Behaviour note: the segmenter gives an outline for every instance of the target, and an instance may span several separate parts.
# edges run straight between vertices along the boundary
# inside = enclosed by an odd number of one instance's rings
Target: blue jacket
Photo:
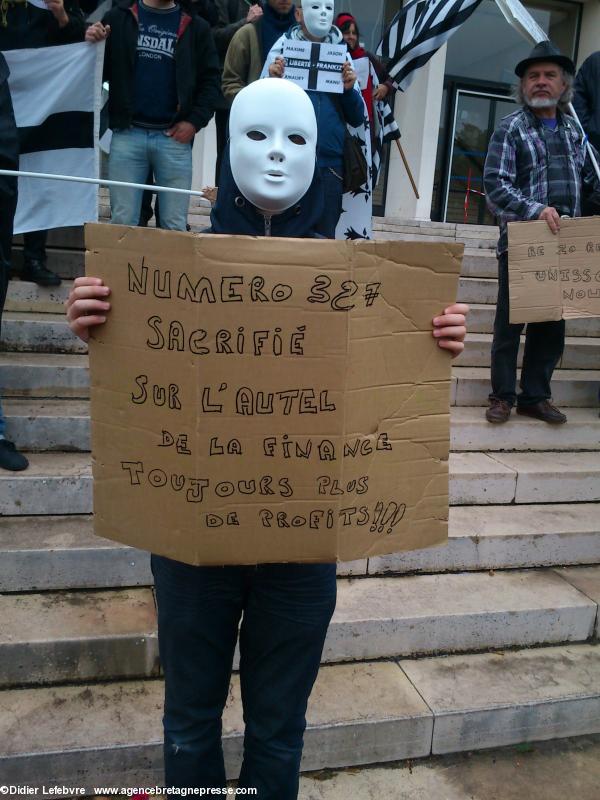
[[[331,167],[341,169],[343,161],[344,142],[346,130],[346,124],[356,127],[362,124],[364,120],[364,105],[361,93],[351,88],[340,95],[312,91],[306,92],[313,105],[317,122],[318,137],[317,150],[317,162],[319,166]],[[341,121],[343,115],[345,122]]]

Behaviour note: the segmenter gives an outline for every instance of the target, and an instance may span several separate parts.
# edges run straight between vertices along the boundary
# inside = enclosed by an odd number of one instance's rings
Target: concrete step
[[[533,453],[482,453],[476,452],[450,453],[450,503],[454,505],[479,505],[515,503],[596,502],[600,500],[600,452],[552,452]],[[92,484],[90,455],[86,453],[30,453],[30,467],[22,473],[0,472],[0,515],[89,514],[92,509]]]
[[[372,558],[368,562],[368,574],[447,572],[600,563],[600,505],[591,503],[569,504],[497,506],[462,506],[450,508],[448,543],[443,546]],[[0,592],[16,592],[144,586],[152,584],[148,553],[93,536],[93,517],[85,515],[0,517]],[[338,565],[338,575],[366,575],[367,565],[367,560]]]
[[[152,579],[148,553],[94,535],[92,515],[53,516],[0,516],[0,593],[76,589],[114,588],[152,585]]]
[[[12,398],[3,401],[3,409],[6,420],[6,437],[18,443],[20,449],[38,451],[90,451],[90,431],[89,404],[88,400],[60,399],[20,399]]]
[[[322,659],[326,663],[523,646],[586,640],[594,633],[598,604],[550,570],[495,573],[467,573],[339,580],[337,607],[328,631]],[[144,589],[0,595],[0,616],[4,621],[0,635],[0,658],[7,666],[0,677],[0,687],[131,677],[151,677],[158,672],[154,605],[151,591]]]
[[[551,426],[546,423],[513,413],[509,422],[504,425],[489,424],[485,418],[485,408],[456,407],[451,408],[451,449],[456,452],[505,451],[550,451],[600,450],[600,420],[597,407],[588,409],[578,408],[569,409],[567,425]]]
[[[453,406],[451,410],[451,448],[455,451],[489,451],[600,450],[600,421],[597,408],[585,409],[570,409],[568,425],[551,427],[539,421],[513,414],[510,424],[504,426],[492,425],[485,420],[485,409]],[[36,451],[90,451],[89,401],[76,399],[33,399],[10,398],[5,400],[3,406],[7,424],[7,437],[19,443],[20,449]]]
[[[597,338],[577,337],[566,336],[565,341],[565,347],[559,368],[580,370],[585,369],[597,370],[600,363],[600,342]],[[480,367],[489,366],[492,340],[491,334],[469,333],[467,339],[464,352],[456,359],[455,366],[468,367]],[[518,365],[521,366],[524,338],[522,337],[518,358]]]
[[[92,509],[92,479],[90,454],[68,453],[45,453],[41,454],[28,454],[29,468],[22,473],[11,473],[4,470],[0,471],[0,515],[22,515],[89,514]]]
[[[339,580],[337,606],[327,636],[323,657],[328,662],[383,658],[466,651],[474,651],[587,640],[594,633],[598,604],[566,582],[568,593],[561,586],[561,577],[549,569],[489,573],[481,572]]]
[[[574,370],[558,369],[553,373],[552,384],[553,399],[559,407],[568,407],[594,408],[598,403],[598,388],[600,384],[600,369],[592,370]],[[490,371],[487,367],[460,367],[453,367],[452,405],[461,406],[477,406],[481,407],[487,405],[489,394],[491,390]],[[520,369],[517,374],[517,383],[520,378]]]
[[[466,277],[461,275],[459,282],[457,301],[473,304],[487,304],[495,306],[497,298],[498,286],[497,279],[477,277]]]
[[[93,535],[93,515],[0,517],[0,593],[78,589],[115,588],[152,585],[153,580],[150,568],[150,553]],[[337,564],[338,575],[367,575],[367,559]],[[575,563],[583,563],[581,558]]]
[[[600,647],[586,644],[426,659],[328,666],[321,669],[309,702],[302,767],[304,771],[417,758],[440,752],[459,752],[515,743],[595,733],[600,729]],[[38,786],[82,786],[89,795],[98,786],[162,785],[162,724],[163,684],[156,680],[104,684],[7,690],[0,694],[0,771],[6,784]],[[224,747],[228,776],[238,775],[243,731],[239,684],[234,676],[224,717]],[[55,737],[60,730],[60,745]]]
[[[449,536],[447,545],[370,558],[368,565],[369,574],[424,572],[436,573],[445,571],[498,569],[575,564],[600,564],[600,505],[592,503],[557,504],[539,505],[457,506],[449,508]],[[2,557],[10,562],[9,553],[3,553]]]
[[[473,248],[465,247],[462,264],[461,275],[467,277],[474,277],[493,279],[497,279],[498,274],[497,259],[494,250],[483,250],[480,248]]]
[[[73,281],[63,281],[59,287],[42,287],[32,282],[14,279],[9,282],[4,311],[25,312],[52,313],[57,314],[64,313],[64,304],[73,285]]]
[[[485,751],[450,754],[412,761],[320,772],[303,775],[300,780],[299,800],[379,800],[384,797],[393,800],[423,800],[430,797],[439,800],[472,800],[482,798],[504,800],[561,800],[572,795],[576,785],[578,800],[597,800],[600,783],[600,736],[594,734],[551,741],[520,744]]]
[[[87,355],[72,355],[68,354],[7,352],[0,354],[0,387],[2,387],[2,397],[61,398],[77,398],[84,399],[89,397],[89,375]]]
[[[492,333],[494,324],[495,312],[495,297],[491,305],[483,303],[470,303],[470,309],[468,317],[468,323],[469,331],[476,333]],[[600,317],[572,319],[566,321],[566,337],[600,337]]]
[[[600,452],[489,453],[450,453],[450,502],[455,505],[472,505],[520,503],[593,502],[600,500]]]
[[[0,659],[4,665],[0,681],[1,686],[41,684],[158,676],[158,651],[155,608],[152,590],[139,588],[108,591],[0,595],[0,615],[3,621],[0,637]]]
[[[571,585],[594,602],[600,603],[600,566],[594,566],[590,567],[571,567],[561,568],[556,572]],[[596,618],[596,622],[594,634],[596,638],[600,637],[600,612]]]
[[[41,313],[8,312],[3,315],[0,342],[0,347],[9,351],[55,353],[87,353],[87,345],[79,339],[70,331],[64,313],[57,314]]]
[[[503,746],[520,742],[600,732],[600,646],[580,645],[497,653],[452,656],[444,659],[425,659],[399,663],[433,712],[435,721],[432,749],[433,754]]]

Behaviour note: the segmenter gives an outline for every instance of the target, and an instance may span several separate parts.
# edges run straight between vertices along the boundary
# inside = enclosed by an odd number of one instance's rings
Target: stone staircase
[[[558,429],[521,417],[496,428],[485,422],[483,409],[489,389],[489,355],[495,296],[494,230],[487,228],[383,219],[375,222],[376,237],[466,242],[460,298],[472,304],[468,345],[453,370],[450,536],[448,546],[339,564],[339,602],[327,638],[321,671],[309,707],[303,770],[354,766],[600,732],[600,423],[597,400],[600,377],[600,319],[569,322],[567,347],[554,381],[556,402],[565,407],[570,421]],[[30,453],[31,466],[24,474],[0,473],[0,774],[3,783],[54,786],[134,786],[161,783],[161,681],[148,554],[93,536],[88,404],[89,386],[85,347],[68,332],[61,305],[70,284],[51,291],[13,280],[3,326],[0,377],[9,435]],[[228,774],[236,776],[242,747],[242,722],[238,683],[235,676],[223,725]],[[70,230],[64,242],[56,233],[54,264],[67,279],[82,270],[78,233]],[[194,231],[206,226],[205,208],[195,207],[189,218]]]

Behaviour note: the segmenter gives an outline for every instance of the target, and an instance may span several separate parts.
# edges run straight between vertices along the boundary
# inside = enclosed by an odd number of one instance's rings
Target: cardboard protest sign
[[[285,61],[285,78],[298,84],[302,89],[335,93],[343,93],[342,67],[348,56],[347,46],[298,40],[285,40],[283,54]]]
[[[431,319],[455,298],[463,245],[371,241],[298,240],[191,234],[111,225],[91,225],[86,228],[86,270],[110,285],[112,309],[107,323],[96,330],[90,348],[95,529],[97,534],[193,564],[235,564],[288,561],[311,562],[345,560],[438,544],[447,537],[450,358],[432,338]]]
[[[510,323],[520,323],[600,316],[600,217],[561,219],[559,234],[553,234],[545,221],[508,224],[509,251],[508,255],[509,271]]]

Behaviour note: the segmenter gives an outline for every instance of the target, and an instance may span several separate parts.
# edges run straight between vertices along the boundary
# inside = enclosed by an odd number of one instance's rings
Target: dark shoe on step
[[[488,422],[496,424],[504,423],[509,420],[512,408],[511,404],[506,401],[495,398],[490,399],[490,404],[485,415]]]
[[[557,425],[566,423],[567,419],[566,415],[564,414],[550,402],[547,399],[534,404],[517,407],[517,414],[527,416],[547,422],[547,423]]]
[[[26,469],[29,464],[28,460],[18,451],[13,443],[5,439],[0,439],[0,468],[12,471],[20,471]]]
[[[39,260],[32,260],[25,263],[22,273],[21,279],[25,281],[31,281],[41,286],[51,287],[60,285],[62,281],[60,277],[51,271],[47,269],[43,261]]]

